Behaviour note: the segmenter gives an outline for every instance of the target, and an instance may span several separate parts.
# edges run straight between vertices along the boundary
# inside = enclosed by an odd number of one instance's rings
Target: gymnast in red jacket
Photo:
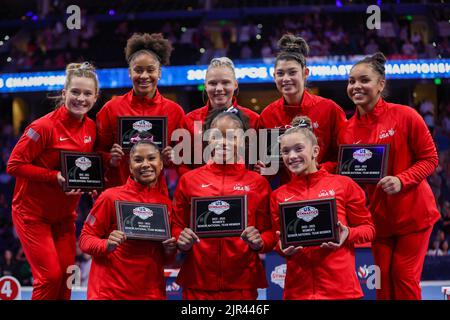
[[[202,132],[208,129],[208,126],[205,126],[206,120],[214,110],[225,110],[229,108],[233,108],[242,114],[242,118],[247,118],[249,128],[257,129],[258,123],[259,115],[255,112],[248,108],[238,105],[235,93],[238,92],[238,83],[236,77],[234,64],[228,57],[221,57],[219,58],[213,58],[210,63],[206,72],[205,81],[205,92],[207,96],[207,100],[206,105],[190,112],[184,117],[183,127],[190,132],[192,148],[191,163],[181,166],[178,173],[183,174],[191,169],[196,168],[204,164],[201,157],[203,149],[201,144],[194,144],[194,139],[198,139],[202,140],[203,135]],[[195,154],[200,155],[199,159],[194,158]]]
[[[309,93],[305,88],[307,78],[309,74],[306,58],[309,52],[309,47],[304,39],[290,34],[286,34],[279,40],[278,45],[280,49],[275,61],[274,78],[277,89],[282,96],[264,108],[259,119],[259,129],[285,128],[290,125],[294,118],[301,115],[308,116],[312,121],[314,132],[317,137],[320,148],[320,152],[317,158],[318,163],[328,171],[334,173],[336,168],[335,162],[337,161],[337,136],[341,127],[346,120],[345,114],[341,107],[331,100],[320,96]],[[282,167],[280,169],[280,182],[283,184],[289,181],[290,177],[289,171]],[[258,165],[264,167],[263,162]]]
[[[438,157],[432,137],[422,117],[411,107],[387,102],[381,97],[385,84],[385,65],[386,59],[381,52],[357,62],[351,69],[346,93],[356,106],[356,112],[341,131],[338,140],[340,144],[390,144],[387,175],[376,184],[363,186],[367,189],[370,210],[372,214],[377,232],[377,236],[372,246],[375,262],[381,269],[381,287],[377,292],[377,299],[421,299],[420,280],[425,256],[433,226],[440,218],[432,191],[426,180],[438,165]]]
[[[177,239],[178,248],[187,253],[176,282],[183,287],[183,299],[240,299],[257,299],[257,288],[268,287],[263,266],[258,254],[271,251],[275,244],[275,236],[271,228],[269,204],[271,190],[267,180],[255,172],[247,169],[244,164],[239,161],[241,153],[243,142],[243,133],[240,129],[245,130],[247,126],[238,113],[215,110],[207,120],[208,124],[216,134],[210,138],[208,147],[212,147],[212,158],[206,165],[188,172],[181,177],[174,196],[173,234]],[[204,238],[200,240],[190,227],[191,207],[191,197],[222,196],[247,195],[247,210],[248,227],[242,232],[241,237]],[[225,137],[227,130],[234,134],[229,140]]]
[[[164,263],[173,258],[176,251],[176,240],[173,238],[160,242],[141,240],[127,240],[125,234],[117,229],[117,223],[115,207],[115,200],[161,204],[166,205],[170,214],[171,208],[171,200],[155,187],[163,167],[161,157],[158,147],[151,142],[144,139],[135,144],[130,151],[130,176],[125,185],[108,189],[100,195],[84,224],[80,239],[80,247],[83,252],[92,255],[93,259],[89,275],[87,297],[91,299],[111,300],[116,299],[140,299],[166,299],[164,268]]]
[[[280,230],[279,213],[279,204],[285,202],[291,202],[332,197],[336,199],[337,215],[340,237],[339,243],[328,242],[318,246],[281,248],[279,243],[276,249],[287,259],[287,266],[284,290],[284,299],[358,299],[364,296],[356,275],[354,245],[372,241],[375,235],[375,231],[369,211],[365,206],[366,199],[363,191],[354,181],[347,177],[328,173],[324,168],[318,169],[316,163],[320,150],[317,139],[312,131],[311,120],[304,116],[294,118],[292,125],[280,138],[281,152],[283,160],[286,166],[293,174],[292,180],[274,191],[271,198],[271,208],[274,230]]]
[[[94,66],[86,63],[71,63],[66,68],[66,78],[60,106],[55,110],[36,120],[28,126],[12,152],[7,167],[8,174],[17,177],[12,204],[12,219],[34,278],[32,299],[70,299],[71,291],[66,282],[70,273],[68,267],[74,265],[76,252],[76,235],[75,230],[76,210],[81,194],[80,190],[75,190],[65,193],[61,187],[65,180],[61,173],[60,151],[93,152],[96,135],[95,123],[87,115],[94,105],[98,97],[99,85]]]
[[[181,127],[185,111],[179,105],[160,94],[157,87],[161,74],[162,65],[168,64],[172,49],[170,42],[159,34],[134,34],[128,40],[125,49],[126,58],[129,65],[129,73],[133,86],[131,90],[125,94],[113,98],[105,104],[97,114],[96,119],[98,134],[96,149],[103,154],[106,170],[105,175],[107,187],[119,186],[127,181],[129,174],[129,158],[118,143],[118,118],[122,116],[167,116],[167,130],[168,146],[161,152],[166,167],[171,164],[173,151],[170,142],[172,132],[176,129]],[[158,182],[158,187],[168,195],[166,182],[162,174]]]

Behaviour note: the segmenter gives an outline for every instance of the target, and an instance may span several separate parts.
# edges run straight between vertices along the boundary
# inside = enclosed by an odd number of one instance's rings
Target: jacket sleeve
[[[172,234],[177,240],[181,232],[185,228],[190,226],[190,203],[189,199],[185,196],[186,184],[186,180],[184,175],[180,179],[174,195],[173,205],[172,224]]]
[[[330,144],[328,152],[323,159],[322,163],[319,165],[323,168],[328,172],[334,174],[336,173],[339,147],[338,142],[338,136],[341,129],[344,125],[347,120],[344,112],[340,106],[333,102],[333,117],[330,118]]]
[[[261,180],[261,188],[258,192],[260,196],[259,198],[259,203],[256,210],[256,227],[259,231],[261,235],[263,242],[263,246],[260,250],[261,253],[269,252],[272,251],[276,243],[276,236],[274,231],[272,227],[270,204],[271,189],[269,183],[265,180]]]
[[[366,204],[366,197],[364,191],[352,180],[348,177],[345,197],[346,201],[345,207],[346,211],[346,215],[348,222],[349,234],[346,242],[351,245],[360,244],[370,242],[372,242],[375,237],[375,229],[371,215],[365,204]]]
[[[81,250],[86,253],[93,256],[103,256],[108,254],[107,247],[107,239],[109,235],[111,227],[115,222],[115,210],[114,201],[103,192],[95,203],[83,226],[83,227],[79,241]]]
[[[42,121],[32,123],[25,131],[14,148],[9,159],[7,166],[7,173],[13,176],[40,182],[52,182],[57,183],[57,179],[56,179],[58,171],[46,168],[44,164],[39,165],[35,164],[35,160],[45,151],[48,142],[51,137],[51,128]]]
[[[414,164],[406,170],[396,175],[400,180],[402,184],[402,190],[407,190],[419,184],[430,175],[431,175],[438,165],[438,157],[435,145],[431,135],[423,119],[415,110],[411,110],[411,116],[407,118],[408,124],[407,126],[408,142],[410,149],[413,153]]]

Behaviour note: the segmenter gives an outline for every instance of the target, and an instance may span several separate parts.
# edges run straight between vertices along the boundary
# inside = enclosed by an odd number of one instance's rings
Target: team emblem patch
[[[218,215],[219,215],[230,209],[230,207],[229,203],[226,202],[221,200],[218,200],[213,202],[208,205],[208,210]]]
[[[309,222],[313,220],[314,218],[318,216],[319,212],[315,207],[310,206],[306,206],[304,207],[299,209],[296,213],[297,217],[300,219],[306,221],[304,222]]]
[[[75,165],[83,171],[85,171],[89,168],[90,168],[92,164],[90,160],[88,158],[84,157],[80,157],[75,160]]]
[[[139,120],[141,121],[134,122],[133,125],[133,129],[139,132],[145,132],[150,130],[151,128],[152,130],[152,125],[149,121],[143,120]]]
[[[133,214],[137,216],[143,220],[145,220],[153,216],[153,212],[151,209],[144,207],[138,207],[134,209],[133,210]]]
[[[353,158],[362,163],[371,158],[372,158],[372,153],[370,150],[362,148],[357,150],[353,153]]]

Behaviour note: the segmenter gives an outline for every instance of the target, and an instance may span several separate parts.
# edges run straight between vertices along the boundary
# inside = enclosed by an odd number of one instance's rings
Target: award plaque
[[[276,161],[280,163],[284,163],[283,162],[281,155],[280,145],[277,139],[287,130],[284,128],[276,128],[272,129],[260,129],[259,134],[259,155],[261,159],[264,163],[270,163]]]
[[[339,231],[337,223],[337,215],[335,198],[319,199],[295,202],[287,202],[279,204],[280,221],[281,229],[281,239],[282,247],[286,248],[290,246],[319,246],[325,242],[332,242],[339,243]]]
[[[104,188],[103,179],[102,159],[100,154],[96,153],[75,152],[61,151],[61,174],[66,180],[63,186],[63,191],[66,192],[75,189],[80,189],[84,191],[100,190]]]
[[[338,169],[338,174],[347,176],[360,183],[376,183],[386,175],[389,150],[389,144],[344,144],[339,146]]]
[[[117,220],[117,225],[119,230],[124,232],[128,239],[163,241],[171,237],[170,227],[167,206],[163,204],[140,203],[115,200],[115,204]]]
[[[142,135],[149,136],[151,139],[161,150],[167,146],[168,142],[167,116],[153,117],[147,117],[143,116],[141,117],[118,117],[118,143],[125,151],[129,151],[133,145],[132,139]]]
[[[191,229],[200,237],[215,237],[240,236],[247,226],[247,199],[246,195],[241,195],[239,196],[198,197],[193,197],[191,204]]]

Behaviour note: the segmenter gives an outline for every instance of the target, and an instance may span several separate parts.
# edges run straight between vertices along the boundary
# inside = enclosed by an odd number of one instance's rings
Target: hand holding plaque
[[[155,204],[121,201],[117,200],[115,202],[117,222],[118,229],[126,234],[127,239],[163,241],[171,238],[170,228],[168,214],[166,205],[162,204]]]
[[[199,237],[215,237],[240,236],[247,226],[247,200],[246,195],[241,195],[239,196],[198,197],[193,197],[191,205],[192,210],[191,215],[191,229]]]
[[[347,176],[360,183],[376,183],[386,175],[389,150],[389,145],[385,144],[355,144],[353,145],[345,144],[339,146],[338,169],[338,174]]]
[[[68,192],[72,190],[88,191],[99,190],[103,189],[103,176],[102,159],[100,154],[94,153],[75,152],[61,151],[61,174],[65,181],[63,183],[63,191]]]
[[[280,222],[281,226],[280,239],[283,250],[293,245],[294,247],[303,246],[319,246],[326,242],[330,242],[339,243],[340,235],[337,222],[336,201],[334,198],[327,198],[323,199],[307,200],[306,201],[279,203]]]

